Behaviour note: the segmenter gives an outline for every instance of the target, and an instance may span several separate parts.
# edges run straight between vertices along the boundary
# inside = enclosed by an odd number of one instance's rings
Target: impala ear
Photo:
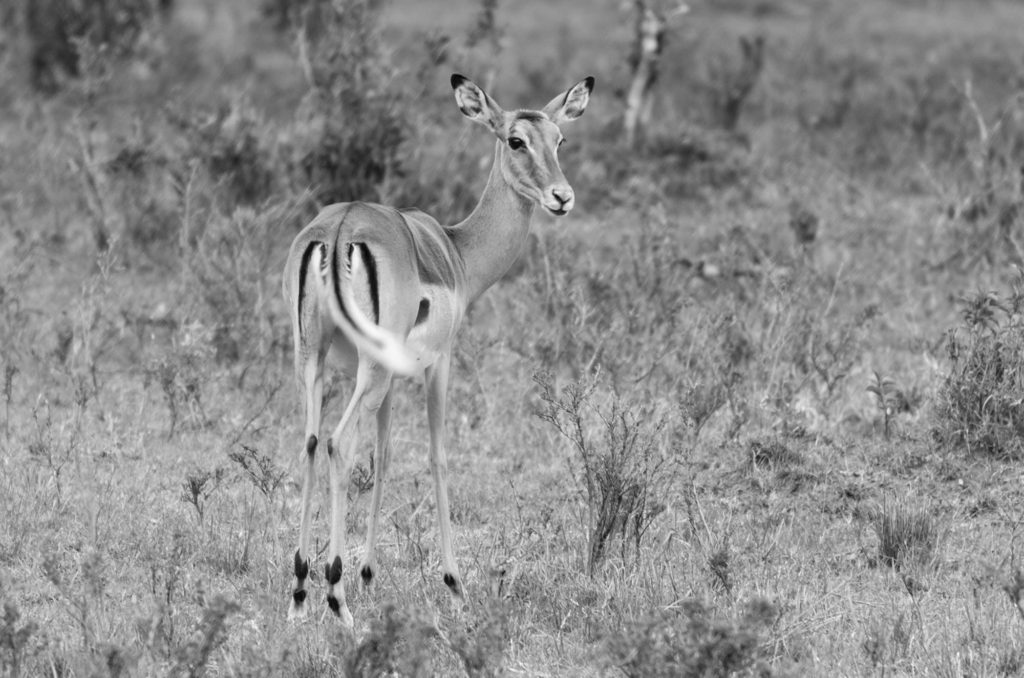
[[[459,74],[453,74],[450,79],[455,95],[456,102],[461,112],[470,119],[486,126],[497,134],[500,130],[504,116],[504,112],[498,104],[479,87],[469,79]]]
[[[543,111],[551,120],[557,124],[577,119],[582,115],[588,103],[595,81],[593,77],[588,76],[576,84],[564,93],[557,96],[544,107]]]

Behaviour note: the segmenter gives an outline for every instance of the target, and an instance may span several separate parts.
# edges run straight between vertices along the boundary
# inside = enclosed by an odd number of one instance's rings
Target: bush
[[[181,332],[172,345],[148,363],[143,372],[144,386],[148,388],[154,382],[160,387],[169,411],[168,439],[173,438],[180,420],[192,428],[203,428],[210,422],[203,404],[203,389],[207,382],[209,371],[209,338],[191,328]]]
[[[605,641],[608,663],[622,671],[627,677],[657,678],[661,677],[684,678],[709,676],[764,675],[766,668],[761,662],[761,635],[778,620],[779,612],[773,604],[763,600],[756,600],[749,603],[743,616],[735,622],[719,618],[698,601],[684,601],[675,613],[663,612],[634,622],[618,633],[610,635]]]
[[[948,333],[947,348],[952,367],[939,392],[936,423],[933,432],[938,439],[947,444],[965,445],[967,452],[1014,458],[1024,457],[1024,314],[1024,273],[1018,277],[1010,298],[1003,299],[995,293],[980,293],[967,302],[963,311],[964,325]]]
[[[0,586],[0,595],[2,595],[2,613],[0,613],[0,674],[17,678],[23,674],[22,669],[37,649],[34,646],[33,637],[39,629],[38,624],[32,621],[25,621],[14,602],[8,599],[5,591]]]
[[[135,248],[152,260],[165,263],[169,257],[177,253],[175,242],[179,235],[179,211],[185,163],[170,154],[153,133],[145,131],[142,124],[137,124],[130,137],[118,140],[111,146],[109,159],[100,159],[101,152],[96,147],[94,126],[77,128],[78,156],[73,162],[82,184],[83,196],[89,212],[94,241],[98,250],[103,253],[116,241]]]
[[[570,471],[587,507],[588,548],[587,571],[593,575],[605,557],[608,544],[616,535],[620,536],[624,560],[631,543],[639,556],[641,540],[654,520],[664,511],[669,482],[674,475],[675,465],[659,444],[666,426],[666,419],[651,408],[630,403],[616,394],[611,395],[609,405],[602,407],[596,403],[597,380],[575,382],[564,388],[560,394],[556,392],[548,375],[541,375],[535,378],[541,387],[544,406],[538,414],[572,444],[576,454],[570,461]],[[601,432],[597,437],[591,432],[595,425]]]
[[[402,176],[404,171],[402,147],[409,135],[409,122],[404,112],[413,104],[402,99],[400,89],[391,87],[394,75],[378,26],[378,2],[371,0],[345,0],[337,3],[323,2],[310,3],[304,10],[300,39],[300,59],[310,88],[300,108],[300,120],[293,148],[293,171],[299,183],[311,185],[319,203],[330,203],[343,201],[377,199],[378,187],[392,176]]]
[[[1004,103],[994,116],[987,115],[973,97],[971,83],[968,79],[963,92],[964,107],[973,114],[978,140],[967,144],[967,149],[961,163],[964,187],[956,204],[948,206],[948,214],[953,220],[950,236],[951,253],[945,263],[958,263],[968,271],[983,262],[991,266],[1001,266],[1009,262],[1019,266],[1024,264],[1024,95],[1018,92]]]
[[[264,137],[265,126],[258,111],[243,97],[222,104],[213,114],[203,116],[172,113],[172,120],[185,134],[188,146],[184,160],[197,160],[215,182],[223,188],[222,195],[223,203],[229,208],[239,204],[256,205],[266,200],[276,186],[275,168],[279,163]]]
[[[58,89],[61,76],[78,77],[82,72],[82,45],[117,56],[123,56],[133,53],[152,29],[158,14],[169,11],[172,4],[171,0],[91,0],[84,2],[73,0],[29,0],[24,3],[23,16],[13,18],[24,26],[23,35],[28,44],[30,77],[33,86],[46,92]]]
[[[504,675],[502,668],[503,653],[510,641],[510,610],[503,600],[489,599],[465,630],[457,628],[449,633],[449,643],[452,649],[461,660],[468,676],[472,678],[485,678]]]
[[[219,361],[232,363],[243,359],[249,364],[287,343],[282,319],[277,312],[278,283],[276,262],[284,249],[291,222],[301,216],[304,198],[265,206],[259,213],[249,208],[238,208],[229,216],[221,214],[211,215],[202,231],[184,239],[189,245],[185,253],[186,277],[185,282],[189,298],[201,300],[201,304],[194,311],[197,319],[212,330],[210,339]]]
[[[404,610],[389,602],[383,609],[379,618],[372,622],[369,632],[348,655],[345,675],[357,678],[393,675],[414,677],[434,675],[431,665],[431,641],[437,634],[437,628],[422,611]]]

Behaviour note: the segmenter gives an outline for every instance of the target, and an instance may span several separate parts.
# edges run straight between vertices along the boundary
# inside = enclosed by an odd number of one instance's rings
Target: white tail
[[[322,290],[328,301],[328,307],[333,320],[356,346],[366,352],[371,358],[391,371],[404,376],[413,376],[422,370],[415,355],[397,335],[377,325],[364,314],[354,299],[351,281],[361,265],[361,257],[357,255],[355,247],[351,247],[346,259],[346,266],[334,266],[331,282],[320,279],[323,283],[333,285],[333,289]],[[314,253],[311,263],[319,268],[321,253],[319,248]]]

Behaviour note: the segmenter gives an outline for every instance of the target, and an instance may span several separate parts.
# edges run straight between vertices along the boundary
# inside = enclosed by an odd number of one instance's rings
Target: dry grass
[[[31,90],[25,44],[0,53],[0,144],[0,587],[0,676],[429,675],[1016,675],[1024,664],[1020,559],[1020,278],[1022,232],[1019,5],[1009,2],[761,2],[695,6],[670,37],[648,147],[627,155],[618,141],[629,22],[613,2],[567,13],[544,2],[522,9],[472,2],[387,5],[381,21],[318,28],[386,39],[337,47],[318,34],[303,49],[252,3],[181,0],[132,57],[90,51],[88,67],[49,96]],[[350,195],[414,202],[450,219],[461,216],[481,186],[492,141],[463,133],[445,82],[448,71],[493,70],[498,101],[542,105],[551,92],[590,72],[599,78],[594,100],[561,156],[579,207],[561,222],[539,218],[537,243],[511,277],[475,305],[457,348],[449,420],[453,523],[469,601],[453,610],[440,579],[419,383],[400,384],[375,589],[350,587],[356,634],[318,618],[295,626],[284,621],[295,538],[302,439],[279,275],[287,242],[322,200]],[[727,131],[720,118],[738,38],[765,35],[762,69]],[[340,416],[348,384],[327,383],[326,425]],[[369,497],[356,492],[348,526],[360,545]],[[327,519],[319,502],[314,521],[316,555],[324,549]],[[374,77],[370,103],[358,100],[361,74]],[[321,604],[320,566],[314,566],[311,594]]]

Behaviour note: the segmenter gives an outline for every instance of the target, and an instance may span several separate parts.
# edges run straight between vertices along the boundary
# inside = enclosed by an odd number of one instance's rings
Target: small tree
[[[638,131],[648,124],[651,114],[653,89],[658,76],[660,58],[664,47],[667,28],[672,18],[690,11],[687,5],[680,3],[670,10],[665,3],[657,0],[634,0],[635,26],[631,53],[629,59],[632,76],[627,96],[624,118],[624,127],[627,144],[632,147],[636,142]]]

